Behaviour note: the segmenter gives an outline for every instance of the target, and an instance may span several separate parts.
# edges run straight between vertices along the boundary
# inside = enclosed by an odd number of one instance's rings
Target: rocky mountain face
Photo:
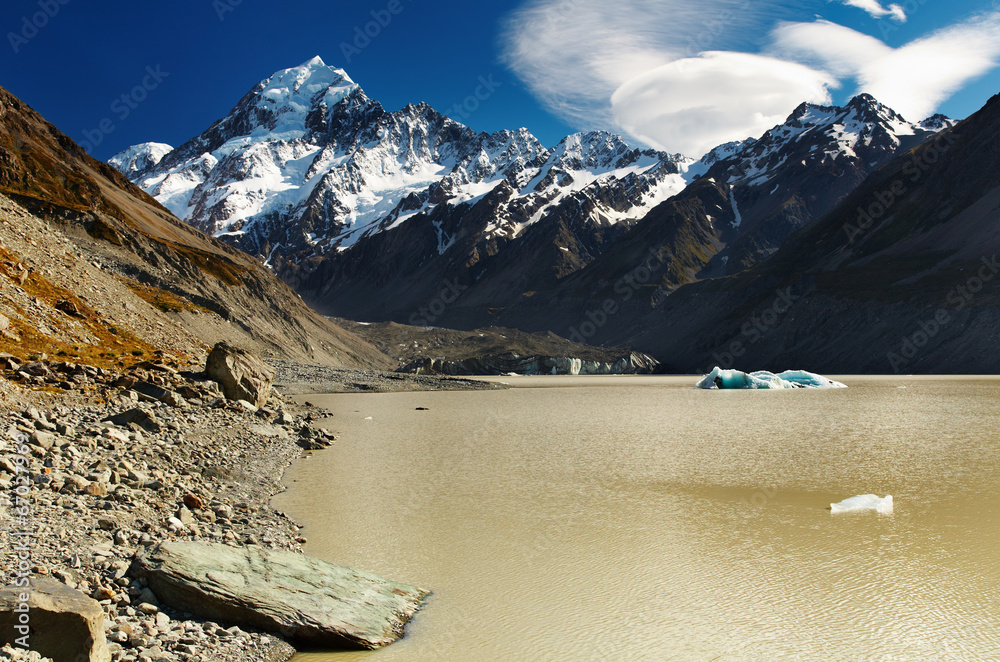
[[[650,258],[662,267],[654,284],[661,299],[685,283],[739,273],[771,255],[795,231],[831,210],[878,168],[954,123],[941,117],[918,125],[908,123],[870,97],[860,96],[843,109],[803,105],[786,122],[758,139],[721,146],[695,163],[679,159],[673,164],[659,163],[657,177],[683,179],[685,188],[633,221],[612,223],[604,217],[607,209],[649,189],[649,172],[627,175],[548,204],[538,221],[511,236],[493,232],[521,201],[515,189],[502,185],[469,205],[437,207],[390,231],[366,237],[350,249],[326,256],[292,281],[305,298],[321,309],[340,316],[471,328],[493,324],[570,335],[573,327],[564,321],[578,316],[556,314],[605,290],[632,291],[632,285],[617,285]],[[444,283],[459,283],[462,296],[431,317],[419,311],[435,302]],[[592,338],[600,343],[609,340],[598,334]]]
[[[601,227],[639,218],[656,203],[684,187],[682,172],[689,161],[680,156],[633,149],[609,133],[571,135],[550,151],[525,129],[488,134],[475,132],[421,103],[388,113],[343,72],[316,59],[276,73],[249,92],[229,114],[193,140],[162,156],[160,145],[138,145],[112,158],[111,163],[186,222],[265,260],[286,281],[297,284],[309,275],[315,262],[346,251],[370,237],[396,228],[441,206],[468,209],[489,193],[502,189],[505,199],[484,231],[484,241],[513,239],[555,207]],[[454,242],[455,230],[436,228],[437,241],[429,256],[443,254]]]
[[[164,351],[196,356],[219,340],[230,340],[262,354],[341,366],[389,366],[390,360],[368,344],[312,312],[295,293],[256,260],[178,220],[114,168],[91,159],[86,152],[11,93],[0,88],[0,284],[0,331],[5,349],[25,356],[60,355],[66,360],[100,365]],[[161,155],[163,151],[145,147],[121,162],[139,168]]]
[[[863,94],[853,98],[844,108],[801,104],[783,124],[771,129],[759,139],[725,146],[709,154],[702,162],[709,166],[705,176],[729,185],[733,217],[730,222],[736,230],[736,237],[715,260],[716,271],[731,274],[747,268],[777,250],[792,232],[832,209],[872,173],[896,156],[906,152],[954,124],[954,120],[938,115],[918,123],[908,122],[869,95]]]

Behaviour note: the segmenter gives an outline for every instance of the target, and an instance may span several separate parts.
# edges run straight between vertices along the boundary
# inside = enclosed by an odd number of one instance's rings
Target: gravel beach
[[[105,612],[105,628],[113,661],[185,661],[258,662],[289,659],[295,652],[289,644],[269,634],[245,630],[234,624],[206,622],[189,613],[177,613],[164,606],[148,588],[125,574],[137,552],[166,540],[187,540],[300,551],[303,539],[295,522],[270,507],[270,499],[281,490],[284,470],[305,451],[322,449],[336,439],[319,425],[336,424],[323,409],[293,403],[288,394],[370,391],[492,389],[498,386],[475,381],[326,368],[276,361],[276,391],[263,409],[223,399],[216,384],[201,377],[194,366],[177,366],[166,359],[120,373],[78,366],[42,362],[20,367],[22,386],[0,380],[0,488],[10,496],[0,504],[0,568],[10,584],[18,575],[18,560],[12,550],[19,539],[30,533],[30,575],[52,577],[98,600]],[[23,474],[31,482],[27,517],[16,513],[14,489]],[[17,650],[0,651],[0,659],[34,659]],[[73,389],[57,394],[51,385],[73,379]],[[152,384],[167,392],[156,400],[148,394]]]

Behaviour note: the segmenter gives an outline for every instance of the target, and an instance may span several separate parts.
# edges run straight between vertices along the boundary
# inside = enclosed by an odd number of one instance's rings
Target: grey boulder
[[[135,408],[104,418],[104,421],[113,423],[118,426],[126,426],[131,423],[135,423],[147,431],[155,433],[161,431],[161,425],[153,413],[139,408]]]
[[[390,644],[404,634],[405,625],[420,607],[428,592],[413,586],[392,582],[366,572],[341,566],[293,552],[254,547],[235,548],[219,544],[171,541],[140,554],[130,568],[130,576],[145,579],[163,604],[216,621],[252,627],[277,633],[289,639],[318,647],[374,649]]]
[[[275,374],[272,367],[247,351],[235,347],[225,342],[219,342],[208,355],[205,371],[208,377],[219,384],[227,400],[242,400],[250,403],[259,408],[264,406],[269,398]]]
[[[31,580],[31,589],[8,586],[0,590],[0,643],[8,643],[20,648],[17,640],[26,634],[30,650],[34,651],[57,662],[110,662],[111,656],[106,643],[104,628],[104,613],[98,602],[52,578],[41,577]],[[23,616],[22,604],[27,604],[27,617]],[[27,597],[27,603],[22,603],[22,597]]]

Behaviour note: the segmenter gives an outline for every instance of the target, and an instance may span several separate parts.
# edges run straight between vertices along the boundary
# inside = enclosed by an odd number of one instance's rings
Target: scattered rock
[[[51,433],[39,431],[34,431],[29,438],[29,443],[45,450],[50,450],[54,445],[56,437]]]
[[[274,637],[253,632],[254,627],[224,629],[163,607],[148,586],[126,577],[130,559],[168,539],[248,545],[298,552],[305,541],[295,523],[270,509],[269,500],[281,486],[275,479],[301,451],[295,441],[302,439],[321,449],[336,437],[316,425],[331,414],[320,406],[306,411],[272,391],[272,401],[252,415],[250,407],[224,400],[211,404],[222,393],[215,381],[207,380],[197,364],[160,357],[121,371],[50,359],[40,352],[26,366],[24,357],[0,353],[0,397],[11,404],[0,408],[0,459],[0,488],[9,491],[19,470],[10,456],[12,443],[37,433],[27,461],[37,495],[31,517],[46,534],[34,540],[32,574],[48,575],[85,595],[100,597],[106,616],[109,647],[114,662],[257,662],[286,660],[294,651]],[[483,382],[468,382],[277,362],[284,383],[309,384],[308,392],[338,390],[330,384],[366,384],[369,391],[481,388]],[[122,390],[142,383],[169,393],[162,401],[141,405],[125,404]],[[28,389],[68,383],[75,388],[69,398]],[[162,631],[154,620],[158,612],[170,617],[168,629]],[[186,407],[171,406],[169,392],[184,396]],[[4,390],[4,379],[21,381],[22,390]],[[134,403],[150,399],[130,390]],[[39,662],[36,652],[18,659]]]
[[[77,305],[70,300],[62,299],[57,302],[55,306],[56,309],[72,317],[83,318],[84,316],[80,311]]]
[[[15,372],[20,370],[22,363],[17,357],[6,353],[0,353],[0,369]],[[6,328],[0,328],[1,333]],[[0,322],[0,326],[2,326],[2,322]]]
[[[168,392],[164,397],[160,398],[160,401],[172,407],[185,407],[187,404],[183,396],[176,392]]]
[[[10,660],[16,662],[53,662],[51,658],[43,657],[35,652],[25,650],[21,648],[13,647],[9,644],[5,644],[0,650],[0,660]]]
[[[102,420],[113,423],[117,426],[126,426],[131,423],[135,423],[144,429],[150,432],[158,432],[162,429],[159,422],[153,414],[140,408],[133,408],[115,415],[107,417]]]
[[[170,392],[167,390],[149,382],[141,381],[137,381],[130,389],[136,392],[145,400],[151,402],[159,401],[168,396]]]
[[[107,496],[108,492],[107,485],[101,482],[92,482],[83,489],[85,493],[91,496],[100,497]]]

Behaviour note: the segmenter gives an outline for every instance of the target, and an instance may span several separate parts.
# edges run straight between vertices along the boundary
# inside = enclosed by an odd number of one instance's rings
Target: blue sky
[[[80,143],[90,140],[93,155],[103,159],[132,144],[151,140],[179,145],[221,117],[261,78],[319,55],[330,65],[343,67],[370,95],[391,110],[422,100],[480,131],[526,126],[549,146],[576,129],[603,128],[624,133],[634,141],[685,153],[761,130],[804,100],[842,102],[867,85],[917,113],[929,108],[957,117],[967,116],[999,90],[1000,33],[996,32],[998,4],[965,1],[909,0],[894,8],[877,0],[816,0],[811,2],[632,0],[539,0],[485,3],[420,0],[379,0],[274,2],[270,0],[180,0],[170,3],[85,2],[78,0],[7,0],[0,12],[0,82]],[[477,90],[481,77],[499,84],[471,113],[451,111]],[[51,14],[36,31],[23,23],[46,8]],[[368,44],[354,39],[367,26],[374,35]],[[145,83],[147,89],[123,102],[120,97]],[[940,77],[962,79],[957,87]]]

